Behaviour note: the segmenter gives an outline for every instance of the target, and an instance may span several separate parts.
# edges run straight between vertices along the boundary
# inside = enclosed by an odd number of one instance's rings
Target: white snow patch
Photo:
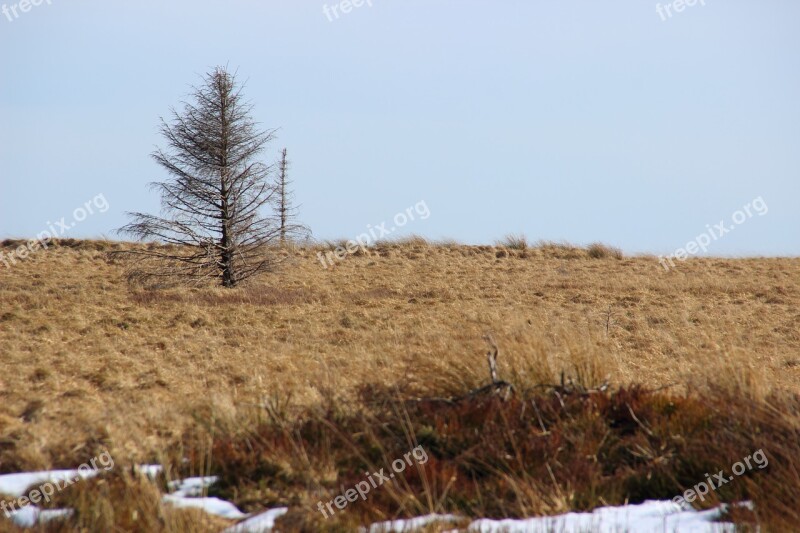
[[[197,498],[171,494],[169,495],[164,495],[162,499],[163,503],[168,503],[180,508],[198,508],[208,513],[220,516],[227,519],[236,520],[250,516],[241,512],[236,506],[229,502],[215,497],[209,497]]]
[[[269,510],[265,512],[252,517],[242,522],[223,531],[223,533],[264,533],[272,530],[277,519],[288,512],[288,507],[282,507]]]
[[[512,519],[498,520],[484,519],[473,521],[468,530],[484,533],[526,533],[577,532],[590,531],[598,533],[616,533],[631,531],[644,533],[719,532],[735,532],[734,524],[713,522],[721,517],[724,507],[703,511],[685,510],[672,501],[647,501],[641,504],[616,507],[604,507],[596,509],[590,513],[569,513],[564,515],[523,519]]]
[[[238,520],[250,516],[241,512],[233,503],[214,497],[200,497],[206,488],[218,481],[218,477],[214,476],[205,477],[192,477],[179,480],[169,481],[168,486],[172,493],[163,496],[162,501],[180,508],[197,508],[209,513],[233,520]]]
[[[162,501],[180,508],[199,508],[207,513],[217,515],[232,520],[236,520],[248,517],[249,515],[241,512],[233,503],[214,497],[200,497],[206,488],[218,481],[218,477],[214,476],[192,477],[169,482],[168,486],[172,493],[162,497]]]
[[[29,505],[10,513],[10,517],[12,522],[19,527],[24,528],[31,528],[39,524],[47,522],[51,520],[68,517],[74,512],[70,509],[42,510],[36,506]]]
[[[208,476],[206,477],[192,477],[181,480],[169,481],[168,486],[174,496],[179,496],[189,497],[192,496],[201,496],[204,489],[219,481],[217,476]]]
[[[463,518],[455,515],[430,514],[409,519],[401,519],[388,521],[372,524],[368,529],[362,528],[361,532],[378,533],[402,532],[409,531],[414,531],[427,525],[432,523],[444,521],[448,522],[461,520]]]
[[[195,477],[169,482],[169,488],[174,492],[163,496],[162,501],[180,508],[199,508],[209,513],[233,520],[239,520],[250,516],[240,511],[233,503],[212,497],[194,497],[202,495],[203,491],[219,479],[215,476]],[[0,475],[0,494],[18,498],[26,494],[28,488],[58,481],[63,485],[67,480],[84,479],[98,475],[95,469],[82,471],[76,470],[57,470]],[[21,527],[32,527],[36,524],[71,514],[73,510],[42,510],[33,505],[29,505],[10,513],[10,518]],[[137,471],[151,478],[155,478],[163,469],[161,465],[139,465]]]
[[[568,513],[563,515],[522,519],[484,519],[474,520],[466,530],[484,533],[623,533],[627,532],[646,533],[722,533],[735,532],[735,525],[728,523],[713,522],[720,518],[726,506],[704,511],[698,511],[682,508],[671,501],[647,501],[642,504],[599,508],[590,513]],[[445,520],[450,521],[459,520],[459,516],[449,515],[427,515],[421,517],[377,523],[360,530],[365,533],[394,532],[413,531],[433,522]]]
[[[5,494],[10,496],[19,497],[25,495],[25,491],[30,487],[34,485],[41,485],[48,482],[53,482],[57,481],[62,482],[78,478],[85,479],[96,476],[98,472],[93,469],[81,471],[77,470],[57,470],[10,474],[0,475],[0,494]]]
[[[155,479],[163,470],[163,466],[155,464],[150,465],[139,465],[135,467],[135,471],[146,476],[151,479]]]

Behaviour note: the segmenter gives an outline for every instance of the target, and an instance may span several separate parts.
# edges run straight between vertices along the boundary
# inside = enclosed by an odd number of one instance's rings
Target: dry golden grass
[[[519,247],[436,245],[414,238],[400,244],[380,243],[368,252],[352,255],[325,270],[315,254],[322,249],[292,249],[282,270],[239,289],[206,288],[145,291],[126,285],[123,266],[107,258],[107,250],[131,245],[77,241],[39,251],[11,269],[0,266],[0,405],[0,472],[74,466],[107,448],[118,464],[157,462],[179,456],[185,434],[205,428],[212,440],[220,432],[234,435],[263,414],[265,405],[290,410],[320,405],[333,397],[346,401],[356,398],[361,384],[397,385],[409,391],[463,392],[488,381],[483,336],[490,331],[500,346],[500,376],[520,387],[559,380],[561,372],[590,386],[607,379],[614,385],[673,386],[673,390],[700,389],[712,384],[757,400],[773,393],[800,393],[800,259],[691,259],[666,273],[653,257],[624,258],[558,244]]]
[[[0,378],[0,472],[71,464],[96,443],[111,446],[120,460],[151,461],[187,428],[197,411],[231,419],[276,394],[291,394],[295,404],[311,405],[331,391],[346,396],[362,383],[420,383],[468,388],[486,381],[483,334],[492,331],[500,346],[501,376],[531,382],[554,380],[561,370],[574,375],[580,367],[596,381],[608,377],[614,385],[637,382],[647,386],[713,382],[759,396],[774,390],[800,391],[800,259],[693,259],[666,273],[654,258],[592,259],[585,250],[556,245],[518,250],[487,246],[438,246],[415,241],[401,245],[383,244],[366,255],[350,256],[326,270],[315,257],[316,250],[297,248],[281,271],[240,289],[138,291],[124,283],[122,266],[106,260],[105,249],[115,245],[89,242],[37,252],[13,269],[0,268],[0,350],[5,371]],[[34,412],[25,421],[20,415],[30,407]]]

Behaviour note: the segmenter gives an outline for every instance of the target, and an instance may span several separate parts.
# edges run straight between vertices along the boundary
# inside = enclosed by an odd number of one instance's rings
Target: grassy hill
[[[788,432],[797,431],[797,411],[791,402],[800,391],[800,258],[691,259],[666,272],[654,257],[615,258],[612,254],[551,243],[533,247],[433,244],[417,239],[381,244],[324,268],[316,255],[327,248],[298,248],[282,252],[287,262],[275,273],[236,289],[211,288],[147,290],[127,285],[124,268],[107,252],[134,245],[99,241],[62,241],[9,268],[0,265],[0,473],[73,466],[107,448],[118,464],[165,463],[175,474],[223,473],[222,491],[245,511],[290,504],[285,528],[348,527],[354,523],[428,510],[520,514],[591,508],[605,499],[670,495],[676,489],[665,480],[659,488],[618,475],[625,467],[638,476],[653,471],[653,463],[621,466],[619,457],[596,460],[612,469],[591,490],[569,476],[532,480],[521,475],[514,483],[486,480],[486,494],[470,494],[465,480],[446,490],[447,475],[456,475],[465,458],[430,436],[449,416],[486,423],[486,407],[512,410],[520,419],[533,417],[526,397],[550,401],[563,380],[576,399],[608,382],[608,403],[638,385],[642,394],[624,405],[641,405],[651,419],[634,416],[634,430],[651,444],[664,411],[651,406],[679,400],[695,421],[703,409],[736,408],[730,419],[758,423],[754,413],[780,413],[775,419],[764,418],[763,438],[771,442],[774,457],[786,455],[782,468],[795,471],[800,461]],[[358,466],[347,465],[345,444],[335,444],[340,433],[372,460],[401,450],[401,443],[375,430],[370,445],[353,436],[394,419],[411,445],[427,438],[433,454],[427,501],[417,491],[388,492],[334,520],[322,520],[314,506],[344,481]],[[499,377],[515,386],[515,400],[504,402],[496,397],[448,414],[447,407],[425,408],[425,398],[455,398],[490,382],[483,336],[490,334],[499,346]],[[705,426],[707,431],[731,432],[717,459],[718,469],[755,450],[752,429]],[[220,524],[174,517],[151,523],[152,530],[212,529]],[[137,506],[149,489],[119,472],[114,479]],[[771,491],[769,500],[779,502],[761,515],[764,525],[792,518]],[[739,484],[744,496],[759,502],[768,484],[749,481]],[[798,490],[788,473],[770,481],[771,490]],[[710,467],[712,448],[692,448],[698,468]],[[77,520],[106,516],[90,511],[98,499],[70,504],[85,511]],[[579,417],[546,419],[567,432]],[[271,475],[244,450],[270,457]],[[683,476],[704,478],[685,461]],[[551,442],[536,453],[554,453],[562,448]],[[314,446],[311,436],[327,439],[328,447]],[[505,444],[479,454],[483,462]],[[279,428],[292,438],[273,442]],[[563,476],[574,459],[562,459]]]

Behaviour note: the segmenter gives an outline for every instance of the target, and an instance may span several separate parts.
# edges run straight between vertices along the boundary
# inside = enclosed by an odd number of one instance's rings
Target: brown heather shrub
[[[756,403],[722,392],[675,395],[634,386],[609,392],[558,394],[549,389],[530,390],[503,401],[496,396],[478,395],[453,402],[444,399],[410,400],[388,388],[364,386],[358,406],[331,403],[324,411],[309,411],[297,418],[276,417],[239,436],[217,438],[211,450],[212,472],[222,477],[217,493],[249,510],[289,504],[290,512],[282,523],[282,531],[301,531],[313,524],[331,531],[398,516],[414,516],[431,512],[455,513],[471,517],[519,517],[592,509],[599,506],[641,502],[647,499],[671,499],[720,470],[731,476],[731,465],[762,448],[770,462],[763,471],[755,467],[708,496],[702,507],[747,500],[754,501],[757,513],[737,513],[736,520],[757,523],[768,531],[785,531],[800,521],[794,498],[800,490],[800,440],[797,398]],[[353,503],[326,522],[315,508],[318,501],[326,502],[365,478],[365,473],[385,468],[419,444],[430,457],[424,467],[408,467],[393,483],[371,491],[366,501]],[[190,469],[197,471],[206,460],[208,449],[189,447]]]

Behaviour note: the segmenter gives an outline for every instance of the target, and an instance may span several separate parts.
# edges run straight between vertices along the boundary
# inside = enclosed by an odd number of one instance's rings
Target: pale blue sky
[[[145,185],[165,176],[148,156],[158,142],[158,118],[179,102],[200,74],[221,63],[239,70],[259,122],[281,130],[267,157],[272,161],[283,146],[289,149],[302,217],[318,238],[354,237],[422,200],[430,207],[430,218],[409,223],[401,232],[487,244],[509,233],[525,233],[530,240],[604,241],[630,252],[669,253],[760,196],[769,207],[768,215],[752,217],[709,247],[709,254],[800,255],[800,2],[786,1],[705,0],[663,22],[651,0],[577,1],[376,0],[331,22],[323,13],[324,1],[83,1],[51,0],[11,20],[0,14],[0,237],[30,237],[101,193],[111,207],[74,226],[67,237],[116,236],[112,231],[126,222],[124,211],[157,211],[158,199]]]

